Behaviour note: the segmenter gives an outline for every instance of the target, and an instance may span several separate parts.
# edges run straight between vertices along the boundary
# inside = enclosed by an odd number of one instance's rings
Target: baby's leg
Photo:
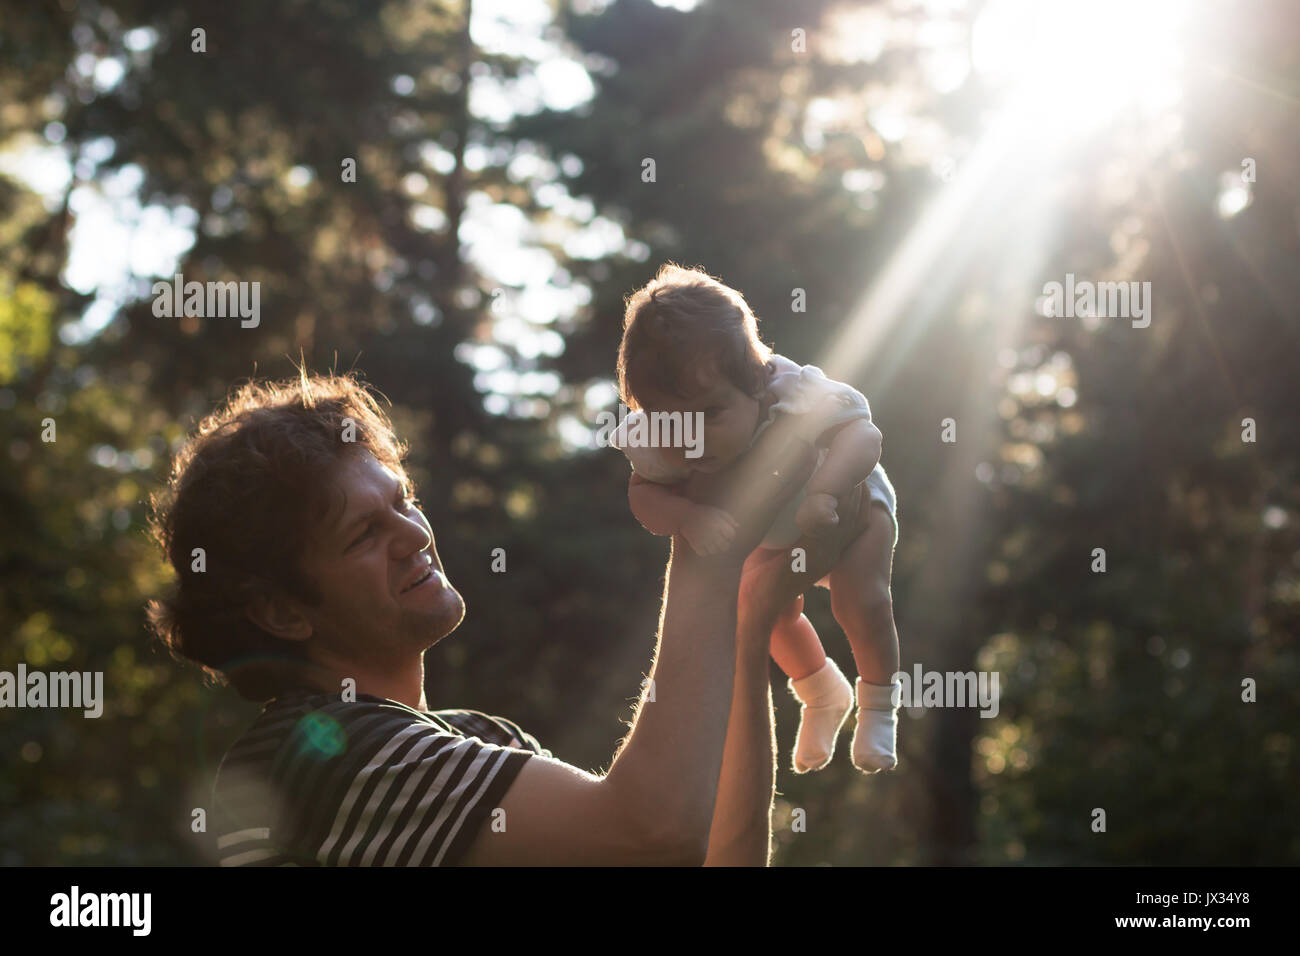
[[[788,685],[791,692],[801,704],[800,723],[791,765],[797,774],[823,768],[833,756],[837,736],[851,709],[853,700],[852,686],[833,661],[826,654],[813,625],[803,613],[804,599],[801,595],[782,612],[773,629],[771,645],[772,656],[790,679]]]
[[[782,671],[792,680],[800,680],[820,670],[828,659],[818,636],[810,621],[802,613],[805,599],[800,594],[784,608],[776,620],[771,634],[770,653]],[[783,549],[758,548],[753,551],[745,562],[746,571],[755,565],[769,561],[785,559],[786,553]]]
[[[852,745],[853,763],[866,773],[892,769],[896,764],[896,737],[897,715],[893,699],[893,676],[899,670],[899,651],[890,590],[894,533],[892,519],[885,507],[873,503],[869,528],[847,548],[830,577],[833,614],[849,639],[859,674],[857,685],[858,722]]]
[[[827,660],[823,645],[809,619],[803,613],[804,599],[801,594],[782,611],[773,628],[771,643],[771,655],[781,670],[792,680],[800,680],[820,670]]]

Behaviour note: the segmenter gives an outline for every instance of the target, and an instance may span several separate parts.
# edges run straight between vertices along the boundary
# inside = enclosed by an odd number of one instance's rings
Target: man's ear
[[[263,594],[253,599],[245,608],[247,618],[272,635],[286,640],[303,641],[312,635],[312,626],[294,602],[280,595],[272,596]]]

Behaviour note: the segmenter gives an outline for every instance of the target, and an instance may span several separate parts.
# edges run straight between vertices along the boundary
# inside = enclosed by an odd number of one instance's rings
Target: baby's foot
[[[852,761],[858,769],[868,774],[891,770],[897,765],[896,748],[897,710],[895,703],[901,693],[901,682],[897,681],[890,685],[875,685],[858,678],[856,682],[857,706],[857,722],[852,743]]]
[[[834,753],[836,738],[852,707],[853,688],[833,660],[828,657],[821,669],[799,680],[789,680],[788,685],[792,693],[802,704],[800,722],[793,758],[793,768],[797,774],[821,769],[828,764]]]

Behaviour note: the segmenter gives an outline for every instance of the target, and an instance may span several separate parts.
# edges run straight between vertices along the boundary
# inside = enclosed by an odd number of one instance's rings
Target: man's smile
[[[430,583],[434,583],[439,587],[444,587],[446,583],[445,579],[440,571],[430,565],[425,571],[417,580],[400,591],[399,594],[405,594],[425,586]]]

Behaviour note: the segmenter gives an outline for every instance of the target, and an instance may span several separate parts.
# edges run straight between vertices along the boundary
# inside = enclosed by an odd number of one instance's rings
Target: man
[[[816,456],[787,432],[772,431],[739,468],[700,490],[726,505],[740,522],[732,550],[704,558],[674,538],[654,660],[655,702],[643,701],[608,771],[600,777],[560,761],[509,720],[467,710],[427,710],[423,653],[456,628],[465,614],[463,601],[445,575],[429,524],[417,506],[401,462],[406,451],[370,393],[350,377],[307,376],[295,382],[245,385],[204,421],[176,458],[168,487],[154,498],[153,531],[180,578],[174,593],[150,605],[150,622],[165,646],[265,706],[259,718],[223,759],[214,788],[213,828],[222,865],[767,865],[774,784],[774,746],[768,663],[770,631],[780,609],[829,569],[867,517],[861,487],[842,503],[841,514],[857,516],[806,547],[807,571],[796,574],[785,561],[745,564],[783,504],[809,473]]]

